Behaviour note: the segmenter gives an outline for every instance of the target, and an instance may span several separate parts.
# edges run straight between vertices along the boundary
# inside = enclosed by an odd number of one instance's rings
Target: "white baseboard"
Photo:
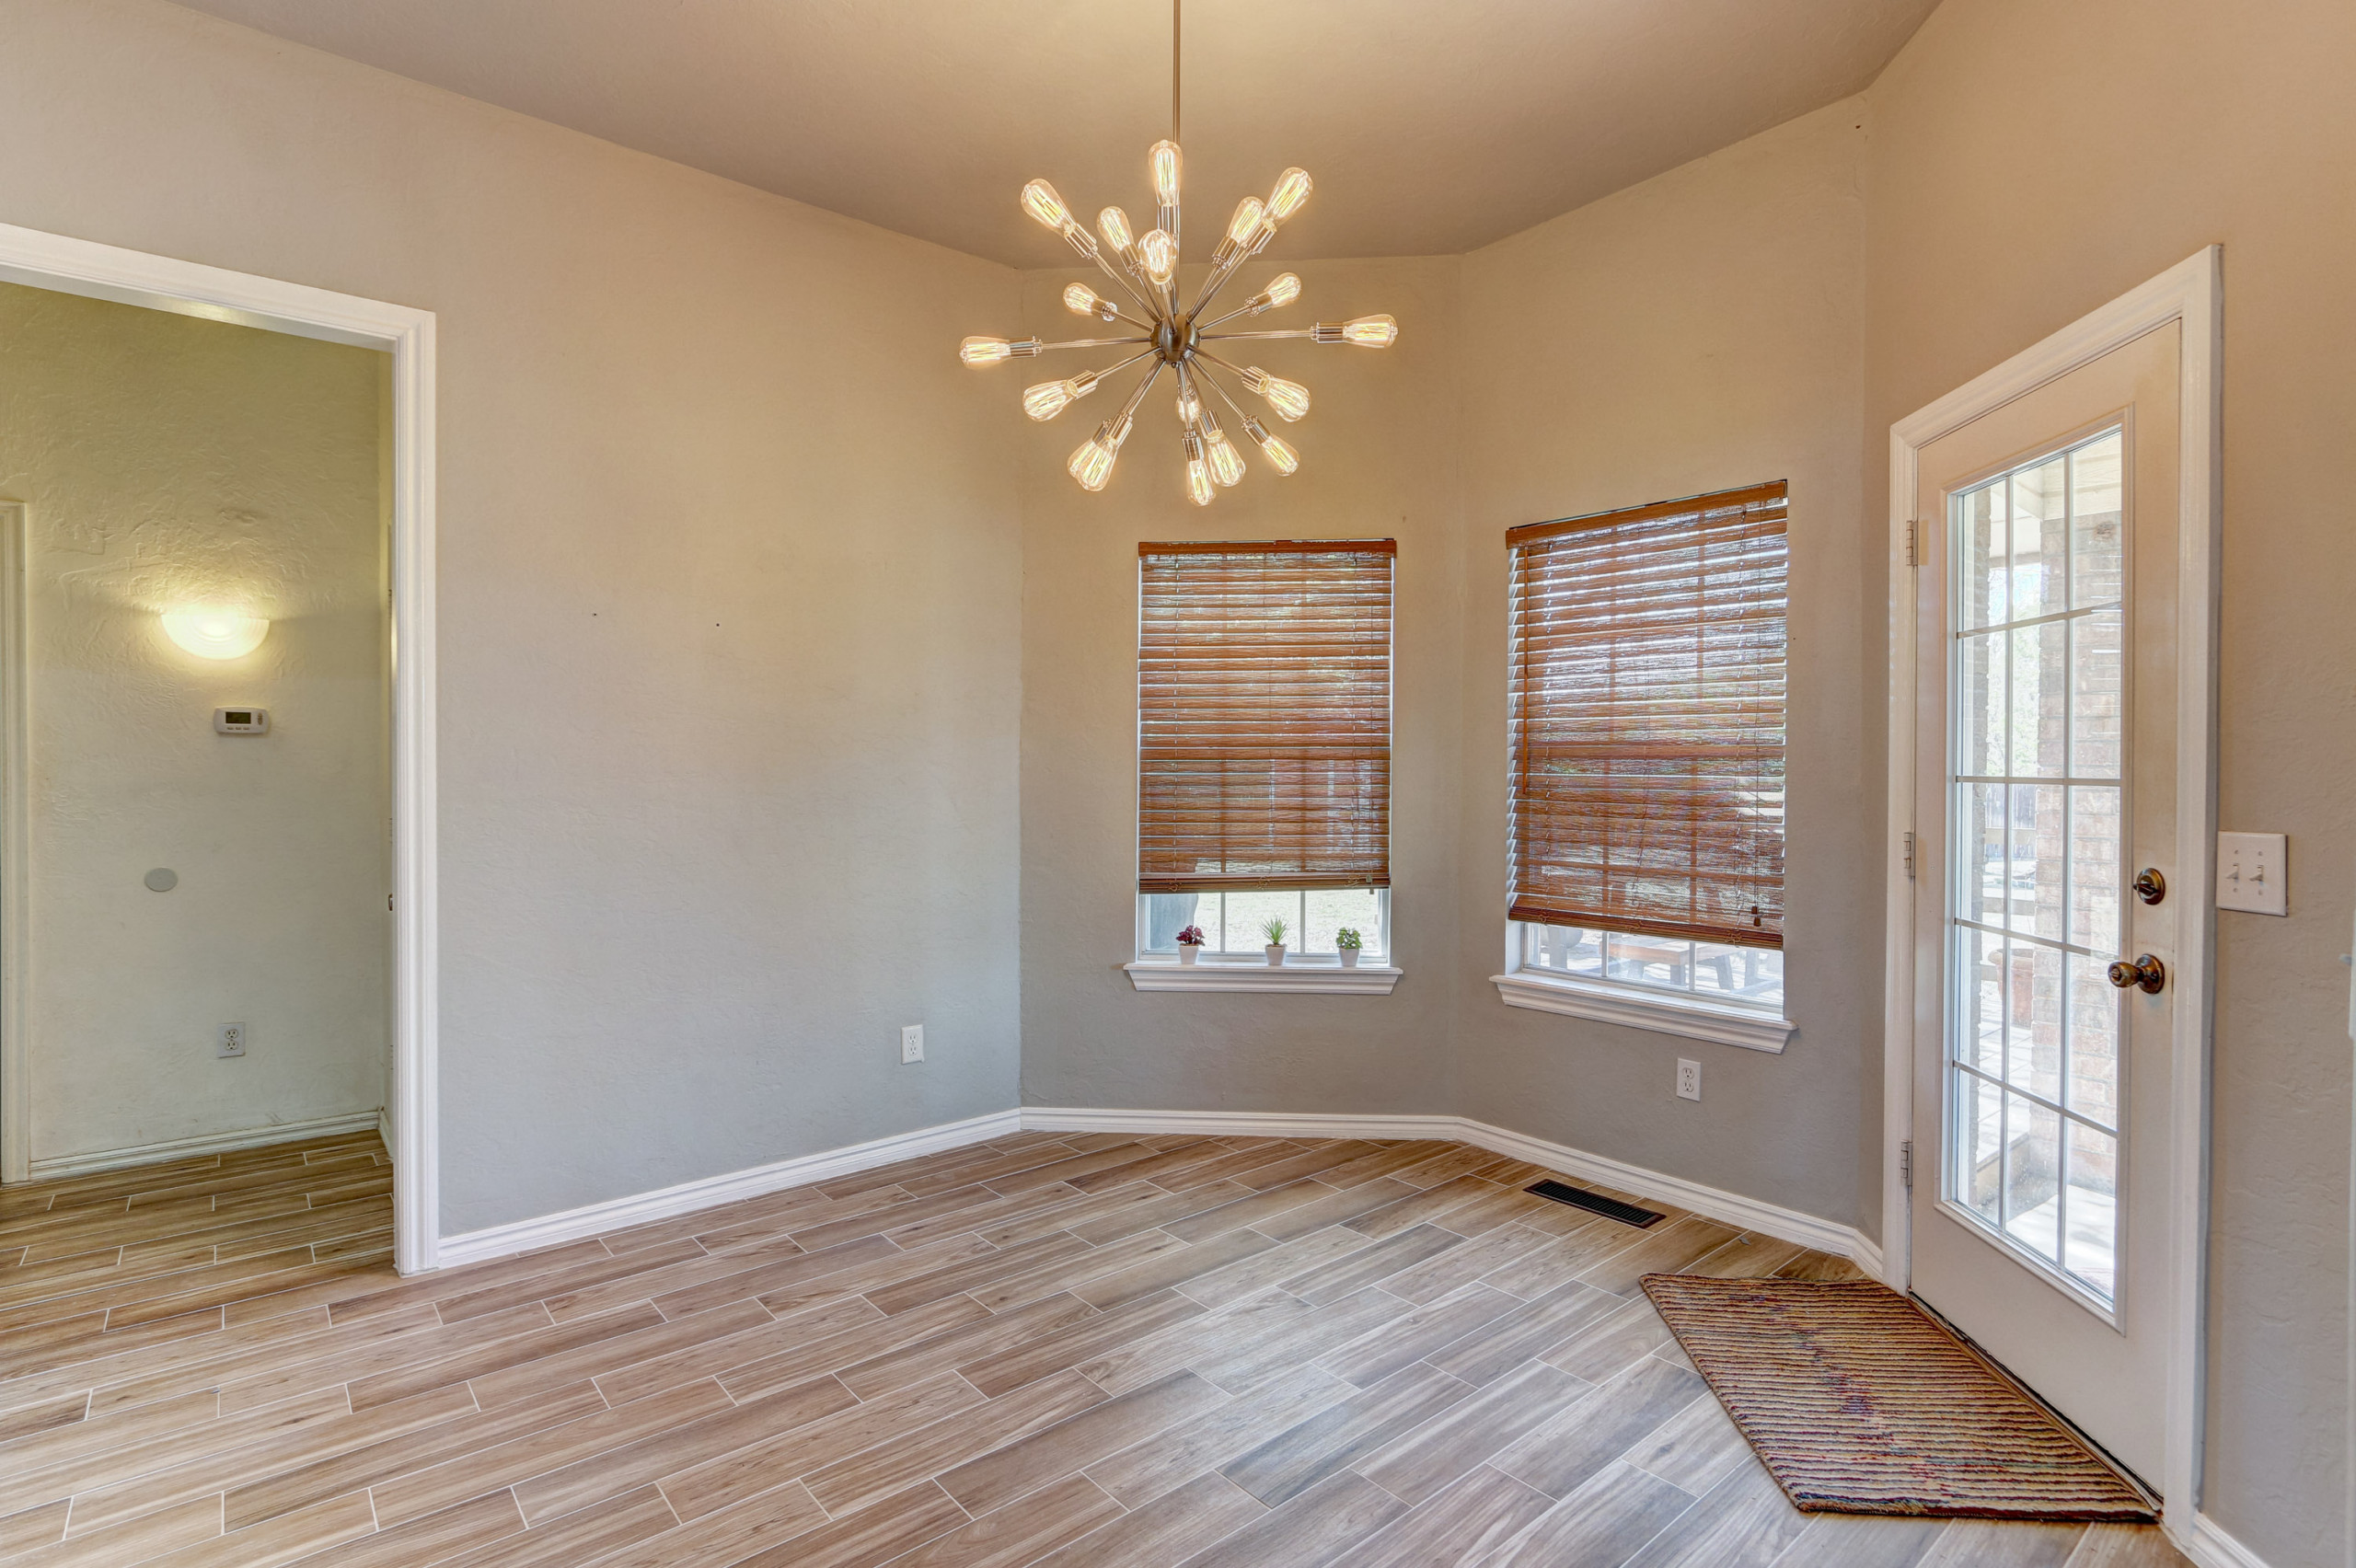
[[[2266,1562],[2218,1526],[2209,1514],[2195,1512],[2189,1531],[2168,1528],[2171,1540],[2197,1568],[2269,1568]]]
[[[1311,1113],[1074,1109],[1024,1106],[1020,1113],[1024,1130],[1125,1133],[1145,1135],[1188,1134],[1205,1136],[1302,1136],[1324,1138],[1461,1138],[1466,1124],[1460,1118],[1443,1115]]]
[[[1181,1112],[1024,1107],[1021,1116],[1024,1129],[1232,1136],[1455,1139],[1588,1181],[1686,1209],[1724,1224],[1847,1258],[1878,1279],[1883,1262],[1877,1243],[1851,1227],[1463,1117],[1443,1115]]]
[[[1020,1113],[1011,1109],[958,1122],[930,1127],[525,1220],[440,1239],[438,1260],[441,1267],[456,1266],[536,1250],[924,1155],[1007,1136],[1021,1129]]]
[[[30,1180],[52,1180],[367,1130],[380,1126],[381,1111],[372,1111],[167,1141],[123,1148],[58,1157],[30,1161]]]

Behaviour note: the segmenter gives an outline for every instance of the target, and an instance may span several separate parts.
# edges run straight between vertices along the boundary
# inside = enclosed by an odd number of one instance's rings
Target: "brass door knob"
[[[2131,963],[2123,960],[2112,963],[2108,967],[2108,977],[2113,986],[2121,989],[2139,987],[2148,994],[2158,994],[2165,984],[2165,972],[2161,961],[2152,954],[2143,953]]]

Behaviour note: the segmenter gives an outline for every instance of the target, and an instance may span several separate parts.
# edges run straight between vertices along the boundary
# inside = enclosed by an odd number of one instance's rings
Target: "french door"
[[[2186,907],[2177,857],[2177,649],[2181,322],[2168,322],[1918,449],[1914,767],[1917,840],[1911,1288],[2152,1486],[2163,1477],[2168,1391],[2175,967]]]

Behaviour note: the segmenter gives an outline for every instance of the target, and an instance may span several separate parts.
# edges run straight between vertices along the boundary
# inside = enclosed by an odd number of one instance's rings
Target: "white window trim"
[[[1182,964],[1173,957],[1143,959],[1123,965],[1136,991],[1214,992],[1311,995],[1391,995],[1403,972],[1389,963],[1345,968],[1331,956],[1302,958],[1288,954],[1281,966],[1269,966],[1264,960],[1214,959],[1207,955],[1193,965]]]
[[[1650,989],[1616,982],[1583,978],[1524,966],[1519,960],[1519,925],[1508,922],[1508,970],[1490,978],[1507,1006],[1586,1019],[1775,1054],[1783,1052],[1797,1027],[1773,1011],[1712,1002],[1690,993]]]

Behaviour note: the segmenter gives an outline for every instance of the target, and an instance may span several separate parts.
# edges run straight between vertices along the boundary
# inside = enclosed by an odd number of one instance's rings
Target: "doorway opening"
[[[55,425],[40,464],[21,465],[0,513],[0,1182],[60,1178],[92,1170],[380,1127],[392,1156],[395,1264],[405,1274],[435,1267],[432,397],[431,313],[0,225],[0,308],[15,306],[21,393],[38,380],[43,341],[146,339],[140,351],[87,357],[118,368],[116,432],[56,391],[26,418]],[[271,476],[269,494],[248,504],[222,474]],[[206,396],[206,379],[244,373],[248,395]],[[274,432],[302,449],[290,463],[259,455]]]

